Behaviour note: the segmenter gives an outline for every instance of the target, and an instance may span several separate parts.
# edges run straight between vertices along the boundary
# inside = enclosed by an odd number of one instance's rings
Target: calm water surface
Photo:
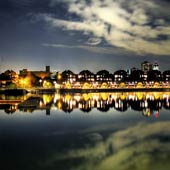
[[[170,93],[153,93],[100,93],[78,94],[29,95],[25,96],[0,96],[0,165],[1,169],[6,170],[14,169],[19,170],[95,170],[148,170],[170,170]]]

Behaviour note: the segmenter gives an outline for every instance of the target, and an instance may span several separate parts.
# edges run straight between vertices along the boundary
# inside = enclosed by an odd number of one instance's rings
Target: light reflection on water
[[[19,110],[23,112],[33,112],[36,110],[46,110],[46,114],[50,116],[50,110],[60,110],[64,112],[69,113],[73,112],[73,110],[78,109],[84,112],[91,112],[95,108],[102,112],[106,112],[110,110],[110,109],[115,110],[122,112],[129,110],[133,110],[142,112],[144,116],[150,117],[153,113],[158,119],[159,113],[162,108],[170,110],[170,92],[131,92],[126,92],[124,93],[94,93],[72,94],[56,94],[30,95],[30,94],[23,96],[0,96],[0,109],[4,110],[8,114],[12,114]]]
[[[98,93],[77,95],[69,94],[42,95],[26,96],[0,96],[0,100],[5,99],[9,101],[18,99],[17,103],[8,104],[4,102],[0,104],[0,160],[2,160],[1,166],[5,169],[29,169],[33,170],[42,169],[59,169],[67,170],[71,169],[78,170],[107,170],[114,169],[119,170],[144,169],[150,169],[165,170],[169,169],[170,153],[170,93],[160,93]]]

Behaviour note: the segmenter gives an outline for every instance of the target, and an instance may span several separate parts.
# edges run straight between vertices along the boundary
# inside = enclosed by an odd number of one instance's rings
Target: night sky
[[[170,69],[170,0],[0,0],[0,72],[10,69],[17,71],[26,68],[30,70],[45,70],[45,65],[51,65],[51,70],[60,71],[69,69],[77,73],[82,70],[88,69],[95,73],[100,70],[105,69],[113,72],[119,69],[127,69],[133,67],[140,68],[140,63],[147,60],[153,63],[156,61],[160,64],[161,71]]]

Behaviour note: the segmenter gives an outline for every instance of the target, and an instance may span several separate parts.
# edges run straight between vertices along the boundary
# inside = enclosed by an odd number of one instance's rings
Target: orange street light
[[[58,74],[57,77],[58,80],[61,80],[62,79],[62,75],[60,74]]]

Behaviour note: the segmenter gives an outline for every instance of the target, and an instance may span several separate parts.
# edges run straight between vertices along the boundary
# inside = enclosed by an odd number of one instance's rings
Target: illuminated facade
[[[121,82],[122,82],[126,81],[127,77],[127,72],[124,70],[119,70],[115,72],[114,75],[114,80],[116,83]]]
[[[85,70],[81,71],[78,75],[78,81],[83,82],[87,81],[90,82],[94,82],[95,80],[95,74],[88,70]]]
[[[96,74],[96,81],[106,82],[110,82],[113,81],[113,75],[111,74],[106,70],[100,70],[102,71],[98,71]]]
[[[19,75],[19,76],[23,77],[26,76],[31,73],[32,74],[37,77],[41,79],[46,79],[44,78],[50,77],[51,72],[50,71],[50,66],[46,66],[46,67],[45,71],[30,71],[26,69],[20,70]]]

